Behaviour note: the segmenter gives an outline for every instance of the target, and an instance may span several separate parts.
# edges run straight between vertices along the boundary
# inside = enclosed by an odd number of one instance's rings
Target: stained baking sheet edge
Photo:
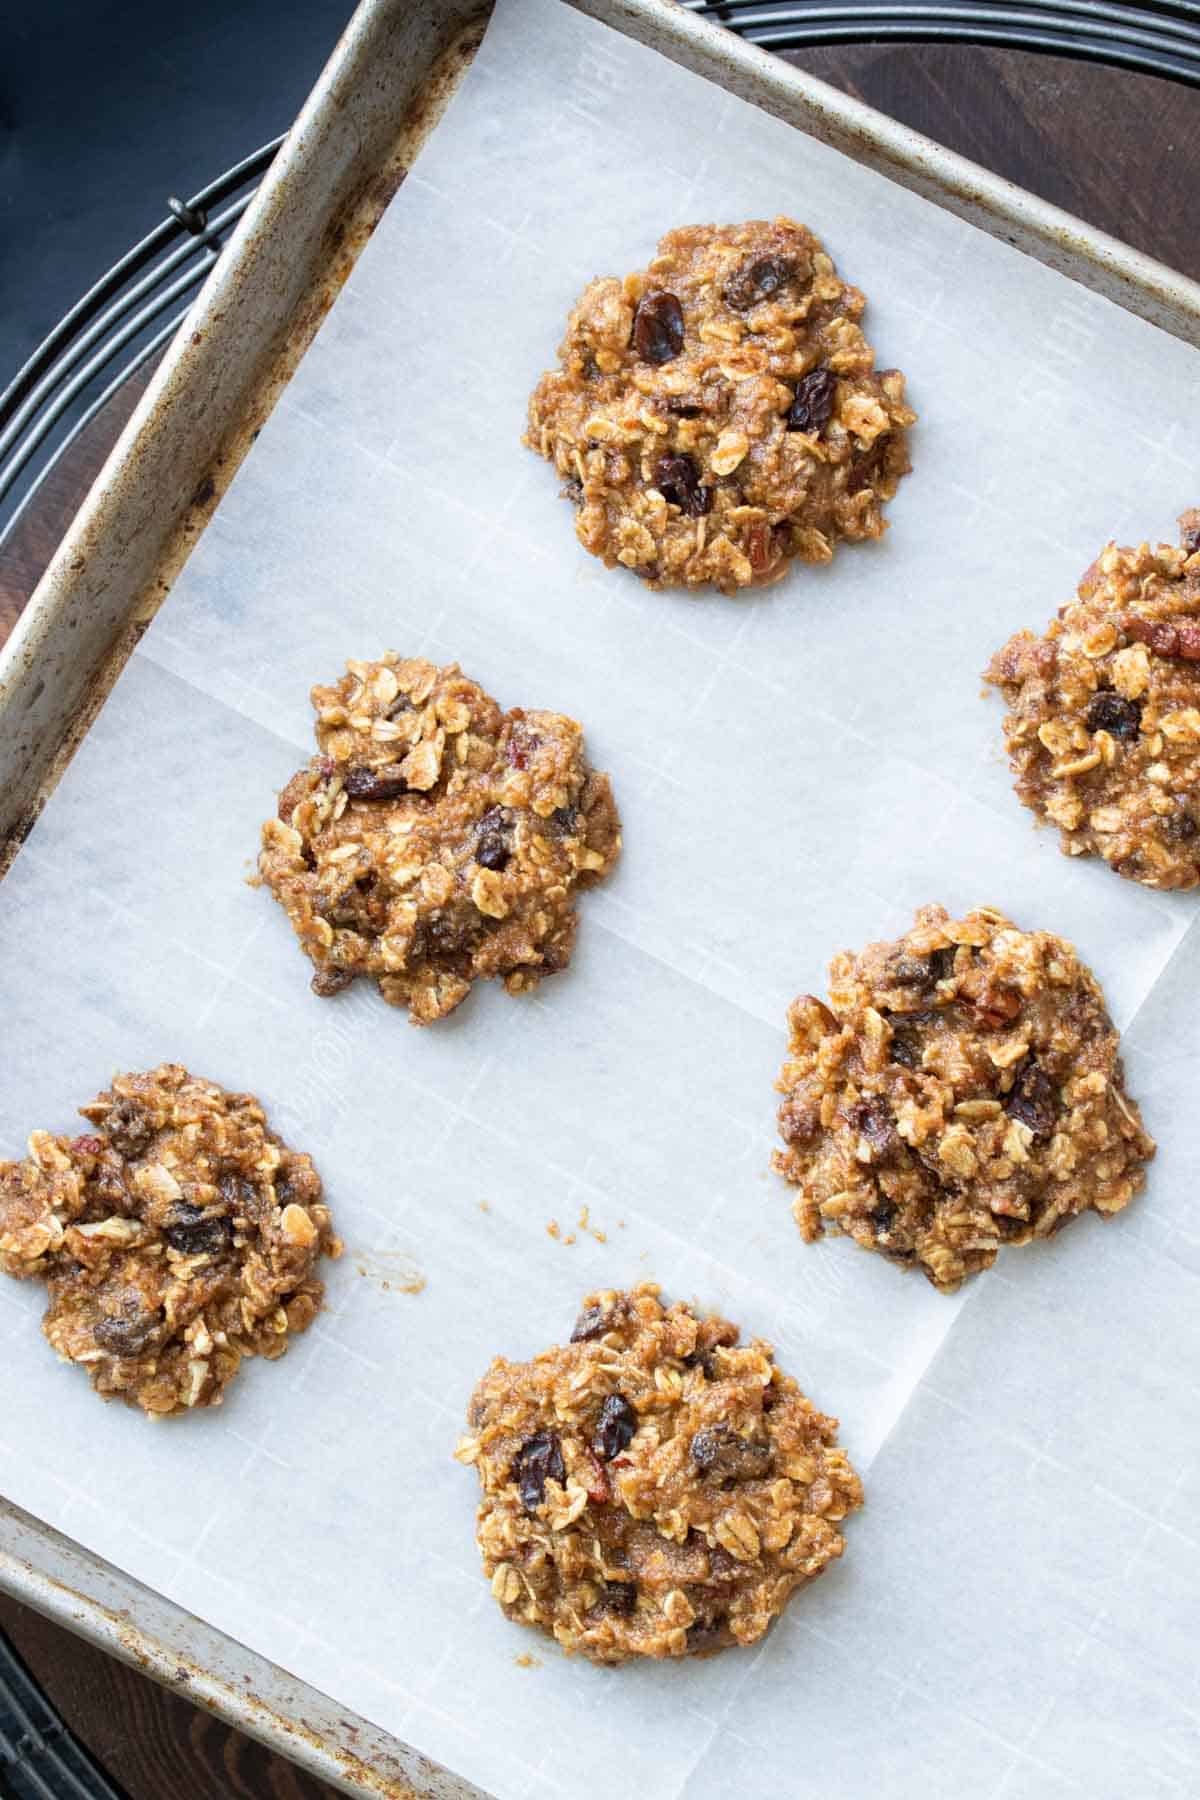
[[[0,661],[0,840],[18,841],[98,701],[165,593],[261,420],[316,327],[393,183],[432,125],[469,57],[479,9],[462,0],[364,0],[223,260],[199,299],[36,592]],[[363,1794],[460,1794],[475,1791],[16,1509],[0,1501],[0,1586],[218,1713],[349,1792]],[[572,0],[573,4],[1029,253],[1189,342],[1200,344],[1200,287],[828,87],[663,0]]]

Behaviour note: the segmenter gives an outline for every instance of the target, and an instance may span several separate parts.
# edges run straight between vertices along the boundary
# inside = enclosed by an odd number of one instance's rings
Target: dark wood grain
[[[968,46],[861,45],[790,52],[785,59],[1188,275],[1200,280],[1200,234],[1197,230],[1196,182],[1200,171],[1200,92],[1159,78],[1062,58]]]
[[[1195,231],[1195,194],[1200,175],[1200,100],[1194,92],[1157,79],[1060,59],[969,47],[868,45],[793,52],[787,59],[1195,278],[1200,278],[1200,234]],[[71,1726],[135,1800],[332,1800],[332,1792],[171,1693],[14,1604],[0,1599],[0,1622]],[[0,641],[6,635],[149,375],[138,376],[93,424],[46,483],[0,561]]]
[[[129,1800],[338,1800],[335,1791],[238,1732],[232,1731],[178,1694],[168,1691],[26,1608],[0,1596],[0,1626],[60,1712]]]

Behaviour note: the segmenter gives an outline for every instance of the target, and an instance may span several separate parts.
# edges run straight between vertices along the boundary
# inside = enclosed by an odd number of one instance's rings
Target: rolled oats
[[[938,905],[919,910],[912,930],[897,942],[872,944],[859,955],[843,951],[830,964],[830,1005],[803,995],[790,1008],[790,1056],[781,1073],[779,1123],[786,1149],[775,1154],[774,1167],[799,1191],[792,1210],[806,1241],[832,1231],[923,1273],[944,1292],[993,1263],[999,1249],[1054,1232],[1089,1206],[1105,1216],[1119,1210],[1141,1189],[1154,1145],[1125,1089],[1118,1038],[1098,983],[1068,943],[1046,932],[1024,933],[997,912],[980,908],[956,922]]]
[[[841,281],[817,239],[803,225],[781,218],[728,227],[688,226],[665,235],[648,270],[592,281],[571,313],[556,370],[544,374],[531,399],[525,443],[556,466],[577,509],[576,533],[584,547],[610,565],[628,566],[653,587],[713,583],[725,592],[776,579],[793,560],[827,562],[839,540],[878,538],[885,528],[882,509],[909,468],[906,431],[916,416],[904,402],[904,376],[897,370],[874,371],[874,354],[858,327],[864,296]]]
[[[407,1007],[413,1023],[428,1024],[455,1010],[475,980],[501,976],[510,992],[524,992],[569,963],[577,924],[575,894],[606,877],[620,852],[620,824],[608,779],[587,764],[581,726],[561,714],[514,709],[506,713],[458,668],[390,655],[375,663],[350,663],[340,683],[313,688],[319,755],[282,790],[277,817],[263,825],[259,873],[288,915],[301,946],[314,964],[313,991],[330,996],[361,976],[374,978],[388,1003]]]
[[[1120,548],[1110,543],[1081,579],[1076,600],[1064,607],[1040,638],[1021,630],[993,658],[984,678],[1001,690],[1009,707],[1004,727],[1019,799],[1059,828],[1062,852],[1071,855],[1099,854],[1120,874],[1157,889],[1194,888],[1200,881],[1200,511],[1183,515],[1180,546]]]
[[[737,1328],[721,1318],[701,1318],[680,1302],[665,1308],[653,1283],[586,1296],[570,1343],[518,1365],[498,1357],[475,1391],[457,1458],[477,1468],[482,1489],[476,1538],[494,1596],[510,1618],[539,1629],[597,1662],[701,1654],[759,1639],[796,1589],[843,1552],[839,1522],[862,1501],[861,1483],[835,1442],[837,1422],[820,1414],[774,1363],[770,1346],[757,1340],[742,1346]]]
[[[340,1255],[319,1178],[308,1155],[291,1151],[268,1129],[260,1103],[166,1064],[147,1074],[121,1074],[82,1114],[95,1129],[74,1139],[33,1132],[27,1160],[0,1164],[0,1269],[12,1276],[44,1279],[50,1299],[42,1330],[62,1358],[83,1364],[96,1391],[159,1415],[218,1404],[244,1357],[278,1358],[317,1314],[325,1291],[316,1271],[321,1255]]]

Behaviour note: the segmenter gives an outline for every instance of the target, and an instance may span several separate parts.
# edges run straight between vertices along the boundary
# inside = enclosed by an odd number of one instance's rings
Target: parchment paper
[[[4,1154],[18,1155],[32,1126],[62,1130],[113,1070],[173,1059],[263,1098],[277,1127],[315,1157],[350,1249],[329,1280],[330,1310],[277,1368],[248,1365],[221,1412],[160,1426],[99,1402],[38,1335],[39,1291],[1,1282],[3,1487],[12,1500],[506,1800],[527,1796],[1174,1796],[1197,1791],[1197,1242],[1194,1056],[1199,1047],[1196,900],[1145,893],[1093,863],[1071,864],[1015,803],[977,672],[1012,628],[1043,625],[1104,541],[1166,536],[1196,494],[1196,356],[1155,329],[553,0],[501,0],[481,54],[0,893]],[[646,1276],[775,1342],[781,1363],[842,1426],[869,1493],[841,1564],[794,1604],[763,1647],[701,1664],[597,1672],[504,1621],[481,1578],[472,1539],[476,1479],[450,1460],[469,1390],[495,1352],[520,1358],[562,1338],[587,1287]],[[869,299],[868,330],[882,362],[903,366],[922,422],[888,537],[742,600],[653,594],[583,555],[552,472],[518,446],[525,400],[587,278],[640,266],[671,224],[783,212],[808,221]],[[786,1002],[820,983],[833,950],[897,931],[929,899],[996,906],[1076,940],[1105,983],[1160,1153],[1146,1195],[1109,1226],[1087,1217],[1049,1247],[1014,1253],[955,1301],[842,1242],[804,1247],[768,1163]],[[503,702],[563,709],[584,720],[594,761],[613,772],[628,844],[617,879],[586,899],[576,961],[532,1001],[480,990],[451,1022],[419,1033],[365,990],[319,1002],[279,907],[243,883],[276,790],[311,751],[308,686],[387,646],[460,662]]]

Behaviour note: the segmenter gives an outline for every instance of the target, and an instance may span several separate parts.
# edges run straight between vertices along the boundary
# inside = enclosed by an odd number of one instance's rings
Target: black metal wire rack
[[[122,1796],[72,1736],[41,1693],[4,1637],[0,1634],[0,1795],[10,1800],[122,1800]]]
[[[167,216],[82,296],[0,395],[0,545],[65,450],[129,377],[166,345],[249,202],[282,140],[267,143],[186,201],[167,199]],[[683,0],[689,10],[720,23],[749,41],[776,51],[848,42],[929,42],[992,45],[1108,63],[1200,87],[1200,0],[1147,0],[1137,7],[1110,0],[1023,0],[1009,5],[983,0]]]

